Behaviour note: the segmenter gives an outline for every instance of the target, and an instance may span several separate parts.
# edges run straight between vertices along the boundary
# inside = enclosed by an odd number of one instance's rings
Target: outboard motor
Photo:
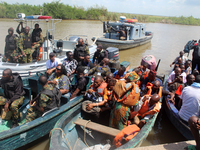
[[[54,49],[53,52],[57,54],[60,54],[62,52],[63,44],[63,40],[59,39],[61,40],[58,40],[56,45],[57,47],[57,49]]]
[[[109,67],[111,68],[111,72],[113,73],[120,68],[119,55],[119,49],[115,47],[109,47],[105,50],[108,52],[108,59],[110,60]]]
[[[119,60],[119,49],[115,47],[109,47],[105,50],[108,51],[108,59],[111,60],[115,60],[115,61]]]

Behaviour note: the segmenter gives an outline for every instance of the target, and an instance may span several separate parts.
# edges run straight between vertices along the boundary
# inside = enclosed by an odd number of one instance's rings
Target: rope
[[[51,130],[49,136],[50,137],[53,130],[60,130],[64,136],[67,142],[70,149],[71,150],[72,150],[71,145],[70,147],[69,141],[68,141],[66,136],[64,132],[61,128],[55,128]],[[78,139],[77,140],[78,142]]]
[[[92,121],[90,120],[89,120],[85,123],[84,128],[84,141],[87,147],[89,147],[89,146],[86,141],[86,125],[90,122]]]

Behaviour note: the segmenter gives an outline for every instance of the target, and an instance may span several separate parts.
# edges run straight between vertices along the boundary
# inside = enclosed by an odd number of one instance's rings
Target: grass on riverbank
[[[126,16],[127,18],[131,18],[135,17],[137,18],[139,22],[143,22],[162,23],[176,24],[193,25],[200,25],[200,19],[197,19],[191,16],[189,17],[174,17],[156,16],[148,15],[132,14],[126,13],[108,12],[106,7],[101,6],[100,8],[97,4],[96,6],[85,9],[83,7],[71,6],[61,3],[58,1],[54,1],[50,3],[44,3],[43,5],[39,5],[19,4],[20,3],[13,4],[9,4],[5,2],[0,2],[0,18],[16,18],[16,14],[21,12],[26,14],[26,16],[31,15],[39,15],[41,11],[43,15],[48,15],[54,17],[52,18],[69,19],[81,19],[94,20],[98,20],[98,18],[100,18],[105,21],[118,21],[120,16]]]

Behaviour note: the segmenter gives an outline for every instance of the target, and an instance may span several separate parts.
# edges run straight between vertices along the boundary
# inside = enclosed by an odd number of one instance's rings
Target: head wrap
[[[138,74],[134,71],[130,73],[127,78],[128,79],[132,82],[138,81],[140,78]]]
[[[157,73],[155,70],[154,70],[150,70],[150,74],[154,75],[155,77]]]

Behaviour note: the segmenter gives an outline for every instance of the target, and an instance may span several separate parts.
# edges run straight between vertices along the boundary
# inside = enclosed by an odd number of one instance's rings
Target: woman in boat
[[[110,124],[109,122],[110,127],[112,127],[121,130],[128,125],[128,121],[130,109],[130,105],[131,106],[137,105],[139,98],[139,92],[140,92],[139,88],[134,82],[138,81],[139,80],[139,76],[134,72],[131,72],[126,80],[118,81],[114,88],[114,90],[112,96],[112,100],[114,101],[113,108],[111,111],[110,118]],[[125,89],[126,89],[126,91],[122,90]],[[121,87],[123,88],[118,88]]]

